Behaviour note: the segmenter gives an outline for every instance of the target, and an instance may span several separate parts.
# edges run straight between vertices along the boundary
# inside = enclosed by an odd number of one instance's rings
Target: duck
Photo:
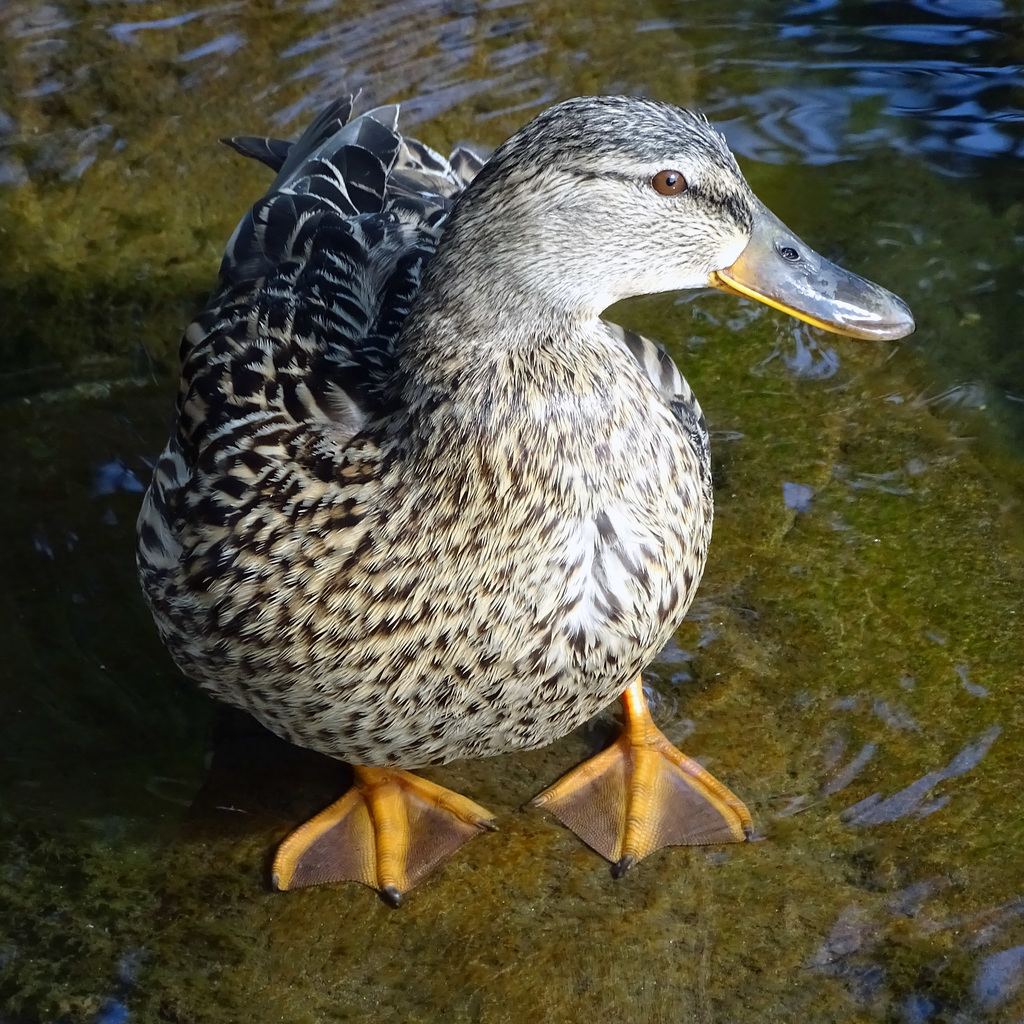
[[[713,503],[709,432],[697,398],[664,347],[601,318],[606,307],[629,296],[710,287],[759,301],[833,332],[866,339],[897,339],[915,329],[910,309],[894,294],[820,257],[756,199],[723,137],[703,115],[649,98],[589,95],[546,108],[488,156],[461,144],[446,158],[400,131],[395,104],[354,114],[351,96],[327,105],[294,143],[248,135],[224,140],[277,173],[265,195],[243,216],[227,244],[213,295],[182,337],[175,422],[138,515],[137,558],[141,586],[164,644],[182,672],[215,698],[242,709],[280,737],[353,765],[352,788],[279,844],[271,873],[278,890],[352,879],[370,886],[394,906],[470,839],[495,828],[491,811],[415,773],[428,766],[540,747],[568,734],[619,698],[624,717],[620,738],[533,799],[622,873],[663,846],[741,842],[751,837],[752,814],[726,786],[668,741],[651,718],[641,674],[679,627],[701,580],[711,538]]]

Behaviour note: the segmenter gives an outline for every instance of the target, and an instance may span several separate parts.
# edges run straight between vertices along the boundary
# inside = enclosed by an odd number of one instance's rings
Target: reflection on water
[[[997,156],[1024,158],[1024,65],[1020,11],[999,0],[886,0],[864,4],[825,0],[723,5],[696,0],[679,6],[679,16],[635,20],[630,28],[637,33],[674,33],[700,41],[696,62],[705,82],[701,103],[724,127],[734,150],[757,161],[827,164],[883,147],[923,157],[939,169],[960,174],[984,173],[977,161]],[[487,95],[487,113],[548,103],[557,97],[555,77],[537,62],[553,45],[532,3],[501,0],[485,3],[445,0],[397,0],[349,18],[335,1],[279,4],[289,31],[271,51],[279,70],[266,93],[272,95],[291,83],[302,83],[301,97],[271,111],[271,122],[286,127],[344,91],[365,90],[371,102],[398,93],[413,93],[405,111],[410,123],[432,117],[475,96]],[[144,16],[155,4],[97,4],[84,21],[57,4],[8,4],[0,11],[17,71],[13,81],[17,100],[78,91],[91,66],[67,61],[80,47],[70,45],[84,30],[101,31],[124,48],[157,45],[172,61],[188,68],[179,85],[201,89],[206,81],[230,74],[244,80],[254,19],[243,3],[224,3],[151,19]],[[80,162],[100,140],[93,137],[60,142],[66,160],[61,173],[81,174]],[[26,143],[16,110],[0,112],[0,138],[8,148]],[[11,186],[26,180],[8,156],[1,181]],[[118,131],[114,109],[91,114],[109,123],[91,127]],[[32,159],[27,172],[55,169],[51,155]]]
[[[481,93],[506,98],[500,109],[515,109],[552,102],[556,97],[549,81],[529,75],[529,64],[547,50],[543,41],[516,39],[533,31],[534,18],[529,4],[453,4],[448,0],[402,0],[382,6],[367,16],[338,21],[283,49],[280,56],[294,68],[287,73],[290,81],[303,83],[303,97],[272,115],[275,123],[282,126],[320,107],[342,92],[362,89],[370,98],[407,90],[415,93],[403,107],[403,115],[410,124],[432,117]],[[324,3],[316,9],[334,8]]]
[[[999,725],[991,727],[982,737],[964,747],[945,768],[929,772],[924,776],[892,796],[883,799],[882,793],[874,793],[843,811],[840,817],[846,823],[853,826],[875,825],[896,820],[908,814],[924,817],[944,807],[949,799],[947,795],[923,804],[924,799],[940,782],[963,774],[976,766],[1002,731]],[[887,707],[884,717],[887,721],[893,716]]]
[[[1019,802],[1022,488],[1018,461],[976,445],[981,414],[998,414],[995,396],[1024,407],[1024,342],[1017,324],[1023,295],[1024,20],[1019,6],[997,0],[758,0],[569,4],[490,0],[280,0],[274,3],[20,2],[0,3],[0,283],[0,422],[9,434],[0,617],[7,674],[0,700],[0,1021],[88,1024],[183,1020],[519,1021],[594,1018],[634,1021],[890,1020],[905,1023],[1024,1020],[1024,847]],[[442,769],[440,780],[500,811],[502,832],[477,843],[395,917],[354,885],[282,895],[267,892],[261,863],[278,838],[335,792],[338,769],[245,727],[218,724],[211,772],[203,776],[210,707],[177,680],[136,591],[131,526],[170,412],[175,339],[211,282],[226,235],[267,177],[212,145],[227,132],[294,132],[320,103],[355,88],[371,103],[401,97],[404,121],[447,143],[464,136],[495,145],[535,109],[569,93],[623,90],[701,105],[720,121],[759,189],[810,241],[907,294],[922,326],[916,342],[935,360],[929,371],[904,347],[853,346],[743,301],[703,293],[637,305],[621,317],[668,343],[695,384],[712,425],[718,516],[711,564],[696,607],[645,678],[661,725],[751,801],[762,842],[727,851],[667,850],[619,885],[586,849],[521,805],[614,728],[607,716],[547,751]]]
[[[887,968],[880,954],[893,932],[910,918],[923,933],[949,936],[952,946],[983,951],[970,983],[971,1005],[953,1016],[942,992],[948,964],[936,959],[918,983],[919,990],[907,994],[894,1009],[903,1024],[922,1024],[941,1019],[967,1023],[1002,1007],[1024,984],[1024,944],[990,953],[991,947],[1005,940],[1006,929],[1024,915],[1024,900],[984,909],[967,917],[937,918],[931,908],[950,884],[946,878],[933,878],[919,881],[894,894],[885,904],[870,911],[858,905],[847,906],[840,914],[828,934],[806,965],[809,969],[841,979],[858,1005],[884,1014],[884,1003],[879,1000],[887,980]]]
[[[1024,56],[1021,52],[1021,11],[997,0],[990,3],[968,0],[850,3],[833,0],[803,1],[773,6],[737,5],[732,12],[700,3],[686,5],[682,17],[641,23],[639,30],[715,33],[702,53],[709,84],[704,105],[724,124],[731,144],[741,153],[763,162],[801,161],[825,165],[882,147],[923,156],[936,168],[962,174],[981,173],[976,159],[1003,155],[1024,157]],[[742,69],[743,87],[736,89],[737,68]],[[759,41],[756,57],[749,54],[754,37]]]

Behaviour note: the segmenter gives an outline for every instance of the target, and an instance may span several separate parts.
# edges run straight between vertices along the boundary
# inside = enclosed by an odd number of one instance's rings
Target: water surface
[[[4,671],[0,702],[0,1022],[237,1021],[791,1021],[1019,1021],[1024,1019],[1024,837],[1021,824],[1022,472],[1024,362],[1021,330],[1024,125],[1024,15],[1020,4],[992,1],[590,3],[462,2],[213,4],[81,2],[0,5],[0,396],[8,459],[2,535]],[[698,392],[714,433],[717,515],[710,567],[688,623],[648,675],[661,727],[749,802],[760,841],[740,847],[662,850],[620,882],[567,831],[523,803],[615,732],[610,715],[546,750],[448,766],[430,774],[496,811],[502,831],[472,842],[396,914],[355,883],[280,895],[267,889],[267,860],[277,841],[346,785],[345,768],[288,747],[211,705],[180,679],[160,645],[134,582],[132,526],[151,462],[167,435],[179,334],[211,285],[224,241],[269,175],[215,143],[224,133],[296,133],[324,101],[360,88],[366,104],[401,98],[404,122],[439,149],[465,137],[493,146],[544,105],[576,93],[625,91],[703,107],[722,126],[759,195],[815,248],[904,295],[920,328],[907,344],[864,344],[830,337],[724,295],[669,296],[622,304],[613,317],[665,342]]]

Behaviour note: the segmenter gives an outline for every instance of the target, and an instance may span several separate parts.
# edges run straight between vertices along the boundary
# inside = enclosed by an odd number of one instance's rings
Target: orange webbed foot
[[[495,830],[490,812],[469,799],[403,770],[355,766],[355,784],[344,796],[289,835],[276,852],[272,870],[273,885],[282,890],[351,879],[375,888],[390,905],[399,907],[406,892],[451,857],[459,847],[482,831]]]
[[[703,845],[746,841],[751,836],[752,822],[747,808],[733,793],[696,762],[675,748],[653,722],[638,677],[623,694],[625,717],[624,730],[615,743],[568,774],[531,801],[533,805],[547,809],[594,850],[613,863],[612,873],[617,878],[653,851],[669,845]]]

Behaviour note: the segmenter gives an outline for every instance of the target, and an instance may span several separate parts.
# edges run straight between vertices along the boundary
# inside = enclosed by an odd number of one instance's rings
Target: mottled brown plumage
[[[293,742],[360,765],[407,768],[540,746],[575,728],[624,691],[680,624],[703,572],[711,530],[712,500],[708,440],[700,408],[672,361],[653,343],[598,318],[605,306],[627,295],[705,285],[744,251],[761,208],[719,135],[699,116],[651,101],[611,97],[570,100],[540,115],[484,163],[462,148],[448,162],[396,130],[397,109],[383,107],[349,122],[348,102],[329,107],[295,144],[248,138],[231,143],[279,171],[269,192],[240,223],[225,253],[219,288],[184,338],[177,427],[158,465],[139,519],[139,571],[160,632],[179,667],[207,690]],[[679,169],[689,186],[678,196],[659,195],[651,178],[665,168]]]
[[[323,263],[327,246],[359,245],[353,258],[385,263],[376,286],[382,293],[409,250],[429,251],[439,229],[425,226],[442,201],[431,197],[404,222],[352,227],[322,199],[321,222],[296,245],[282,227],[284,249],[242,276],[247,257],[229,249],[220,291],[186,335],[178,432],[161,461],[142,516],[141,573],[163,635],[181,669],[219,698],[242,707],[289,740],[359,763],[408,767],[541,745],[575,728],[614,698],[667,641],[691,600],[705,559],[712,518],[706,433],[698,405],[665,354],[634,335],[563,308],[554,315],[508,280],[503,246],[537,251],[524,223],[513,221],[504,236],[479,215],[457,225],[474,240],[449,247],[399,338],[374,341],[385,395],[348,394],[347,358],[360,340],[347,333],[346,302],[357,302],[362,320],[380,299],[370,284],[334,295]],[[512,214],[546,187],[543,167],[529,165],[519,147],[500,164],[520,177],[515,184],[492,173],[485,195]],[[712,145],[742,196],[744,185],[716,134],[695,117],[678,124]],[[564,237],[566,247],[582,246],[592,277],[606,272],[594,240]],[[483,252],[471,248],[482,222],[489,237]],[[395,218],[386,195],[377,219]],[[362,122],[388,119],[389,111],[364,115]]]

